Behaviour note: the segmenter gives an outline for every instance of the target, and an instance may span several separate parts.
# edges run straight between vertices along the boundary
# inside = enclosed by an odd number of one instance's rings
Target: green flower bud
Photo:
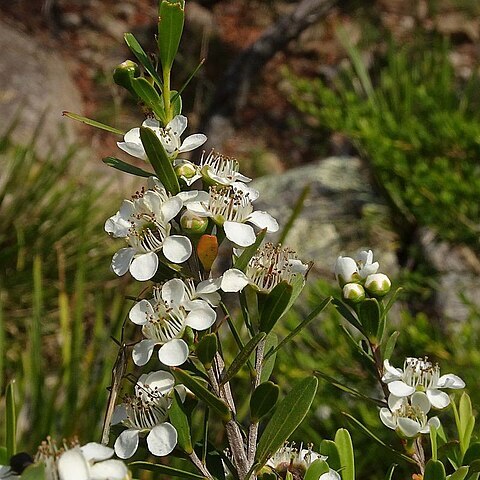
[[[132,95],[136,96],[136,95],[131,84],[131,79],[136,78],[140,76],[140,70],[137,64],[130,60],[126,60],[115,68],[113,73],[113,77],[114,81],[117,85],[121,86],[128,90]]]
[[[208,224],[208,218],[201,217],[187,210],[181,217],[180,222],[183,231],[188,234],[196,234],[201,235],[206,231]]]
[[[196,169],[194,165],[189,162],[185,162],[176,166],[174,170],[177,176],[178,177],[183,177],[187,179],[194,177],[196,173]]]
[[[344,300],[350,303],[355,304],[359,303],[365,300],[366,294],[365,296],[365,291],[362,285],[355,283],[348,283],[343,286],[342,295]]]
[[[365,283],[365,288],[369,295],[376,297],[382,297],[390,291],[391,287],[391,281],[386,275],[379,273],[375,274],[372,274],[367,277]]]

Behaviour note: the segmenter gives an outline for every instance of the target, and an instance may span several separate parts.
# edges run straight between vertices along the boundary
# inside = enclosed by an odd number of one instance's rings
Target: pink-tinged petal
[[[229,269],[223,274],[221,282],[221,289],[225,292],[237,292],[242,291],[244,287],[250,283],[250,281],[246,275],[241,271],[237,269]]]
[[[57,464],[60,480],[90,480],[88,465],[79,447],[76,447],[64,452],[60,457]]]
[[[384,407],[380,409],[379,415],[381,420],[384,425],[391,429],[395,430],[396,426],[396,424],[393,416],[391,412],[388,408]]]
[[[148,316],[154,314],[154,310],[151,304],[148,300],[143,299],[139,302],[130,310],[129,314],[129,318],[134,324],[139,325],[145,325],[148,321]]]
[[[135,257],[130,266],[130,272],[133,277],[134,278],[139,281],[146,281],[152,278],[155,274],[157,270],[159,261],[156,252],[149,252],[144,254],[141,254]]]
[[[83,454],[85,458],[88,462],[97,462],[101,461],[106,460],[112,457],[114,453],[113,449],[104,445],[94,442],[90,442],[80,447]]]
[[[115,425],[120,423],[127,419],[128,417],[125,404],[120,404],[115,407],[112,416],[111,421],[111,425]]]
[[[123,248],[116,252],[113,257],[111,264],[111,268],[113,272],[120,276],[124,275],[128,270],[136,252],[135,248],[126,247],[128,248]]]
[[[408,385],[402,381],[395,380],[387,384],[390,393],[398,397],[405,397],[410,395],[414,393],[415,392],[415,388]]]
[[[231,241],[236,244],[242,247],[246,247],[251,245],[255,242],[256,238],[255,233],[253,229],[250,225],[230,221],[226,221],[223,225],[226,237]]]
[[[168,366],[178,366],[183,364],[187,360],[189,352],[188,346],[184,340],[180,339],[173,339],[166,343],[159,349],[158,356],[160,361],[164,364]]]
[[[150,359],[152,355],[153,350],[156,344],[155,340],[144,339],[139,342],[133,347],[132,352],[132,358],[135,364],[139,366],[145,365]]]
[[[446,407],[450,404],[450,399],[447,393],[434,389],[428,389],[426,393],[428,398],[430,402],[433,407],[438,409],[442,409]]]
[[[115,442],[114,447],[115,452],[118,457],[124,459],[130,458],[136,451],[138,447],[139,441],[139,430],[133,429],[129,429],[124,431],[120,434]]]
[[[164,395],[171,391],[175,384],[175,380],[172,374],[168,372],[159,370],[161,371],[155,371],[148,374],[143,381],[144,385],[149,385],[151,389],[156,389],[154,390]]]
[[[444,388],[461,389],[466,387],[465,383],[461,378],[456,375],[452,374],[445,374],[447,375],[442,375],[439,379],[437,383],[437,387],[440,388]]]
[[[207,137],[203,134],[195,134],[188,136],[183,142],[181,146],[178,151],[181,153],[191,151],[197,148],[202,145],[207,141]]]
[[[394,395],[390,394],[388,398],[388,406],[391,411],[398,410],[396,409],[400,408],[404,401],[404,397],[398,397]]]
[[[167,125],[166,129],[170,129],[174,135],[174,136],[178,137],[181,136],[187,127],[188,122],[187,117],[186,117],[182,115],[176,115]]]
[[[126,142],[117,142],[117,146],[122,150],[132,156],[139,159],[146,160],[147,157],[144,149],[142,144],[140,143]]]
[[[121,480],[126,479],[128,474],[128,470],[125,464],[121,460],[108,460],[95,464],[90,467],[90,480],[101,480],[105,479],[112,480]]]
[[[262,211],[254,211],[249,215],[248,220],[250,222],[262,229],[267,228],[267,232],[274,232],[278,231],[279,227],[277,220],[270,215],[266,212]]]
[[[170,198],[164,202],[161,206],[161,211],[163,215],[165,223],[171,220],[179,213],[182,208],[183,204],[182,200],[176,196],[171,198]]]
[[[413,420],[408,418],[401,417],[397,419],[397,424],[399,428],[406,437],[415,437],[420,433],[421,427],[419,423]]]
[[[190,241],[187,237],[179,235],[173,235],[168,237],[164,240],[162,250],[164,254],[167,259],[174,263],[182,263],[186,261],[190,256],[192,252],[192,246]]]
[[[185,285],[183,281],[179,279],[171,279],[165,283],[162,287],[161,294],[162,299],[170,306],[179,306],[183,301],[185,297]]]
[[[412,395],[411,400],[411,402],[412,406],[420,408],[424,413],[428,413],[430,410],[430,405],[431,407],[430,401],[427,395],[423,392],[416,392]]]
[[[171,453],[177,444],[177,431],[170,423],[166,422],[154,427],[147,436],[147,443],[149,451],[154,455],[159,456],[165,456]]]
[[[185,321],[186,325],[187,325],[196,330],[202,331],[207,329],[215,323],[216,319],[216,313],[211,307],[205,306],[204,308],[200,308],[192,310],[187,316]]]

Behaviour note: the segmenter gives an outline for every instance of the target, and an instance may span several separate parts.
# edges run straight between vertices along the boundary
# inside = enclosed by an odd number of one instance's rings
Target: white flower
[[[302,478],[310,465],[317,459],[325,460],[328,458],[313,451],[311,446],[307,449],[303,449],[301,444],[300,449],[295,448],[295,443],[285,443],[286,444],[276,452],[267,460],[266,465],[274,469],[281,477],[285,477],[285,473],[289,471],[297,473]]]
[[[448,394],[439,390],[445,388],[460,389],[465,387],[464,381],[459,377],[453,374],[447,374],[440,377],[440,369],[437,363],[434,365],[426,359],[407,357],[405,361],[403,370],[391,366],[388,359],[384,361],[384,373],[382,380],[387,386],[394,399],[408,397],[418,391],[425,393],[430,403],[434,408],[441,409],[449,405],[450,401]]]
[[[116,440],[114,446],[116,455],[123,459],[129,458],[134,455],[138,447],[140,436],[148,433],[146,439],[148,450],[155,456],[165,456],[172,452],[177,442],[177,431],[170,423],[166,422],[171,401],[171,396],[174,386],[174,377],[169,373],[162,370],[141,375],[135,386],[135,396],[126,398],[126,402],[116,407],[112,417],[112,424],[121,423],[127,427]]]
[[[320,476],[318,480],[341,480],[341,477],[339,473],[332,469],[330,469],[329,472],[325,473]]]
[[[268,212],[254,211],[253,206],[251,202],[253,201],[251,192],[242,190],[230,186],[221,188],[215,187],[211,187],[208,194],[202,199],[190,203],[186,205],[187,209],[199,215],[212,218],[214,222],[223,227],[226,237],[234,243],[242,247],[246,247],[253,244],[256,239],[255,232],[252,226],[246,224],[246,222],[252,223],[260,228],[265,228],[270,232],[274,232],[278,230],[278,223]]]
[[[248,284],[252,285],[255,289],[268,293],[277,285],[283,281],[291,284],[297,274],[305,275],[309,268],[308,264],[303,264],[297,257],[294,251],[288,248],[282,248],[281,245],[274,245],[271,243],[265,243],[250,260],[246,268],[245,273],[237,269],[231,269],[226,271],[223,275],[221,282],[221,287],[224,292],[236,292],[240,291]]]
[[[374,273],[376,274],[371,274],[366,277],[364,285],[369,294],[379,297],[386,295],[390,290],[391,286],[391,282],[389,278],[385,275],[381,273]]]
[[[366,251],[361,251],[358,255],[356,260],[358,267],[358,272],[361,278],[364,279],[370,275],[376,273],[378,270],[379,266],[378,262],[373,262],[373,252],[370,250]]]
[[[188,136],[182,143],[180,138],[187,126],[187,118],[182,115],[177,115],[169,122],[165,128],[160,127],[160,123],[155,119],[150,118],[145,120],[141,126],[147,127],[154,131],[164,147],[167,154],[171,157],[175,157],[179,153],[187,152],[193,150],[206,142],[207,138],[204,134],[196,134]],[[142,144],[140,137],[140,130],[138,127],[132,129],[125,134],[124,138],[124,142],[117,142],[118,147],[127,153],[137,158],[145,160],[147,159],[146,153]]]
[[[390,396],[388,400],[389,408],[384,407],[380,409],[380,419],[387,427],[397,431],[402,437],[413,438],[421,434],[429,433],[431,424],[439,429],[440,423],[439,419],[435,417],[428,419],[427,414],[430,409],[430,402],[427,396],[422,392],[416,392],[412,395],[410,401],[406,398],[398,398]]]
[[[350,257],[345,257],[339,256],[336,261],[334,269],[335,275],[337,280],[342,287],[348,283],[354,283],[366,278],[370,275],[376,273],[379,267],[378,262],[373,262],[373,254],[371,250],[360,252],[356,260]]]
[[[158,354],[159,360],[164,364],[170,366],[177,366],[182,364],[188,359],[189,347],[182,337],[187,326],[199,331],[208,329],[216,321],[216,313],[208,303],[219,304],[219,294],[211,290],[210,282],[202,282],[196,289],[192,281],[185,283],[179,279],[168,280],[162,287],[154,287],[154,297],[149,300],[141,300],[130,310],[129,317],[132,322],[142,326],[142,332],[145,338],[134,346],[132,356],[135,364],[141,366],[146,364],[150,359],[156,345],[161,345]]]
[[[4,466],[0,465],[0,479],[11,480],[18,480],[22,477],[19,475],[12,471],[11,467],[9,466]]]
[[[155,189],[138,192],[131,200],[125,200],[117,213],[106,221],[104,230],[117,238],[125,238],[130,247],[120,249],[113,257],[111,266],[113,271],[119,276],[123,275],[129,270],[133,277],[140,281],[149,280],[154,276],[158,268],[159,260],[157,253],[161,251],[168,260],[175,263],[183,263],[190,257],[192,250],[191,242],[187,237],[180,235],[170,235],[171,229],[170,221],[178,214],[183,205],[182,199],[179,195],[170,197],[164,188],[157,182]]]

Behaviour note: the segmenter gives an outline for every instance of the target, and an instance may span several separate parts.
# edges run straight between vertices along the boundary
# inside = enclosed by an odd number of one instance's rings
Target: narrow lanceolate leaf
[[[155,472],[160,474],[164,474],[168,477],[175,477],[188,479],[193,480],[205,480],[204,476],[199,475],[168,466],[160,464],[156,464],[148,462],[138,461],[129,463],[129,466],[136,467],[140,469]]]
[[[159,11],[158,36],[158,45],[161,63],[164,70],[169,71],[172,65],[178,50],[179,45],[183,30],[184,20],[184,0],[164,0],[160,2]]]
[[[464,480],[466,477],[469,471],[469,467],[467,466],[463,466],[459,468],[455,471],[455,472],[447,477],[448,480]]]
[[[222,379],[221,384],[222,385],[228,382],[247,362],[250,356],[260,342],[264,339],[266,335],[264,332],[260,332],[251,339],[242,349],[235,358]]]
[[[6,398],[5,400],[6,404],[5,409],[5,433],[6,437],[7,459],[16,454],[16,407],[15,402],[14,381],[11,381],[7,386],[6,393]]]
[[[218,349],[218,343],[216,334],[212,333],[204,336],[202,338],[197,345],[195,350],[197,357],[207,369],[211,368],[212,361]]]
[[[468,394],[463,393],[460,399],[459,406],[459,416],[461,428],[461,436],[460,438],[461,444],[465,446],[465,449],[468,448],[473,430],[475,422],[475,418],[472,411],[472,407],[470,398]]]
[[[185,453],[190,454],[193,452],[192,442],[190,428],[188,416],[184,410],[183,405],[178,392],[174,389],[174,398],[172,399],[172,403],[168,411],[169,418],[176,430],[178,435],[177,444]]]
[[[306,319],[301,322],[290,334],[281,341],[275,349],[269,351],[265,356],[266,361],[271,355],[276,353],[280,349],[288,343],[316,318],[326,307],[331,301],[332,301],[333,297],[328,297],[323,301],[308,315]]]
[[[340,314],[352,325],[358,330],[362,333],[363,333],[363,328],[356,317],[354,315],[340,300],[336,299],[334,299],[332,303],[333,303]]]
[[[152,110],[160,121],[165,125],[165,113],[162,100],[155,88],[155,87],[144,78],[140,77],[138,78],[133,78],[131,81],[131,85],[135,93],[145,104],[148,107]]]
[[[388,359],[390,359],[395,347],[398,338],[400,334],[400,332],[398,331],[394,331],[390,336],[386,342],[383,351],[383,360]]]
[[[184,384],[189,389],[201,400],[220,414],[225,423],[231,419],[231,412],[226,404],[212,393],[201,383],[184,370],[172,367],[172,371],[179,382]]]
[[[140,137],[148,158],[154,169],[157,176],[167,191],[174,195],[180,191],[179,183],[171,162],[163,146],[155,133],[150,129],[146,127],[140,127]]]
[[[137,176],[147,178],[154,175],[154,173],[146,171],[140,168],[127,163],[114,157],[106,157],[102,159],[105,164],[123,172],[131,174]]]
[[[250,260],[256,252],[258,248],[263,241],[267,232],[267,229],[263,229],[257,234],[255,242],[250,246],[244,249],[241,255],[235,260],[234,264],[234,268],[244,271],[248,264]]]
[[[25,469],[21,475],[21,480],[45,480],[46,477],[45,472],[45,463],[38,463],[30,465]]]
[[[172,116],[174,117],[181,114],[182,113],[183,105],[182,99],[179,93],[179,92],[172,90],[171,93],[173,96],[171,99],[172,112]]]
[[[335,437],[335,444],[337,448],[340,460],[341,467],[340,471],[341,471],[342,480],[355,480],[355,470],[354,457],[353,446],[351,438],[348,430],[342,428],[342,429],[337,430]]]
[[[398,465],[396,464],[392,464],[389,468],[386,475],[385,480],[392,480],[393,476],[393,474],[395,470]]]
[[[367,299],[360,303],[358,310],[359,319],[364,329],[366,336],[371,340],[378,340],[377,337],[380,321],[380,308],[377,300],[372,298],[371,299]]]
[[[285,312],[291,298],[293,290],[292,286],[284,281],[276,285],[268,295],[263,300],[260,309],[260,331],[268,333],[272,330],[276,323]]]
[[[250,415],[253,423],[257,423],[261,418],[269,413],[274,407],[277,401],[279,393],[279,386],[270,381],[268,381],[260,384],[251,395],[250,404]]]
[[[425,472],[423,478],[425,480],[445,480],[446,476],[445,469],[443,463],[437,460],[430,459],[427,463],[425,468]]]
[[[132,33],[127,33],[123,36],[127,45],[140,63],[145,69],[152,77],[158,86],[162,89],[163,87],[163,83],[155,68],[151,62],[148,56]]]
[[[329,465],[323,460],[317,459],[309,466],[304,476],[304,480],[318,480],[322,474],[329,472]]]
[[[62,111],[62,115],[80,122],[85,124],[91,126],[119,135],[123,135],[126,133],[123,131],[115,128],[97,121],[82,116],[68,111]]]
[[[318,382],[315,377],[308,377],[297,384],[279,404],[267,425],[258,444],[255,461],[258,465],[257,469],[263,466],[268,459],[275,451],[279,449],[304,419],[310,408],[316,393]]]

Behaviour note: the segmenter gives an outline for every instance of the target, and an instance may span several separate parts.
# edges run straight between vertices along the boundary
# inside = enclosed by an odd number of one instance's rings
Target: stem
[[[170,79],[171,69],[163,69],[163,94],[165,114],[167,125],[172,119],[172,113],[170,97]]]
[[[264,354],[266,340],[265,338],[260,341],[257,347],[256,351],[255,374],[252,386],[253,387],[252,392],[258,387],[261,381],[261,376],[263,364]],[[248,435],[248,443],[247,452],[249,465],[252,466],[255,458],[256,451],[256,447],[259,423],[258,422],[254,422],[250,424]]]
[[[415,439],[414,444],[414,448],[415,450],[412,456],[413,460],[414,459],[418,466],[420,470],[420,473],[423,477],[425,470],[425,456],[421,436],[420,436]]]
[[[382,381],[383,371],[383,364],[379,347],[379,345],[373,344],[369,341],[370,347],[374,358],[375,366],[375,370],[376,376],[379,382],[385,397],[387,400],[390,394],[390,393],[386,384]]]
[[[198,469],[202,474],[210,480],[214,480],[214,479],[213,475],[209,472],[206,466],[198,457],[195,451],[193,451],[189,456],[192,462]]]

